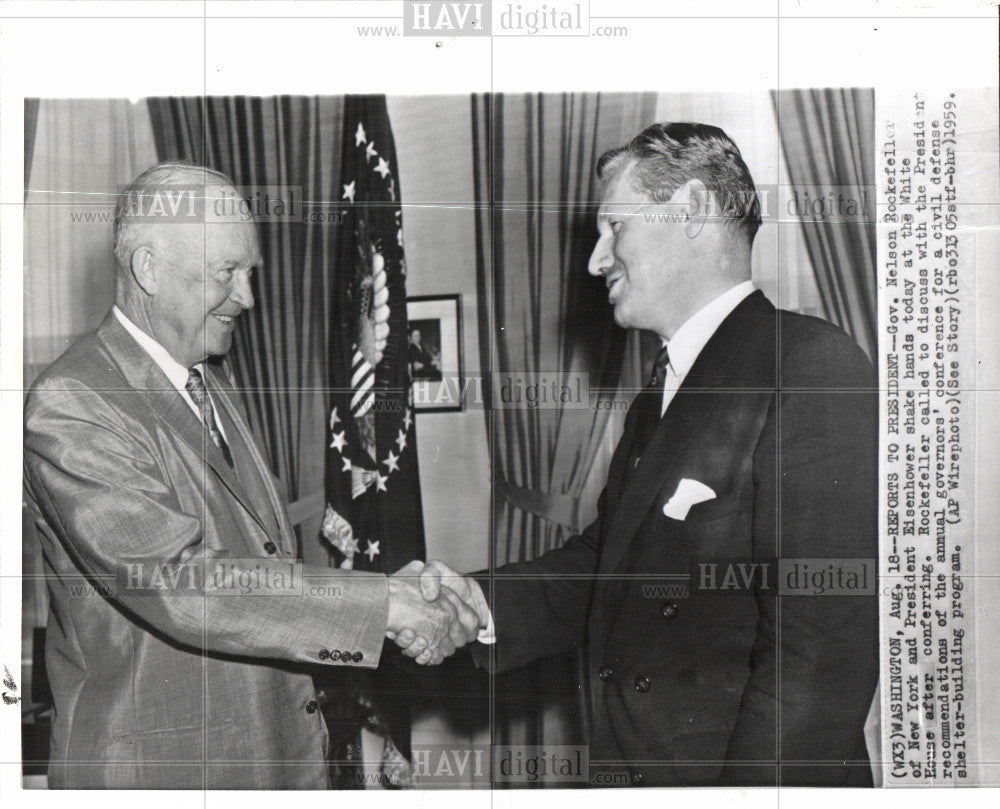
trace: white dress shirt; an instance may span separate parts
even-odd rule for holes
[[[150,356],[201,421],[201,412],[186,388],[189,375],[189,370],[175,360],[163,346],[134,323],[115,305],[112,310],[120,323]],[[216,426],[223,438],[228,440],[210,392],[207,393],[212,403]],[[205,370],[202,362],[194,366],[205,380]]]
[[[661,416],[666,410],[699,354],[721,324],[743,300],[756,290],[752,281],[745,281],[733,287],[704,306],[683,323],[670,340],[664,341],[663,345],[667,347],[669,360],[666,370],[661,410]]]

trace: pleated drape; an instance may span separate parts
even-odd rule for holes
[[[259,221],[265,269],[253,277],[256,308],[239,319],[231,360],[245,397],[250,418],[269,451],[272,467],[287,487],[290,501],[306,500],[323,491],[326,405],[325,393],[335,257],[336,202],[340,199],[340,179],[343,102],[342,97],[282,97],[155,98],[148,101],[160,160],[186,159],[226,173],[252,201],[257,194],[308,203],[296,221]],[[303,559],[326,562],[326,551],[316,540],[319,515],[313,515],[301,529]]]
[[[876,248],[875,213],[874,91],[870,89],[779,90],[772,94],[788,170],[810,259],[827,319],[845,329],[873,359],[877,344],[877,308],[875,270]]]
[[[492,559],[496,565],[532,559],[558,546],[592,519],[603,474],[597,474],[609,461],[607,438],[625,414],[610,404],[618,397],[628,342],[639,345],[614,323],[603,284],[587,275],[587,261],[596,239],[596,206],[600,188],[593,168],[601,153],[628,140],[652,119],[656,99],[651,95],[573,93],[475,96],[472,101],[481,367],[488,371],[484,393],[493,470]],[[582,656],[574,653],[547,659],[497,679],[493,737],[500,744],[583,743],[586,725]],[[572,386],[572,401],[517,406],[510,398],[518,385],[549,385],[554,381]]]

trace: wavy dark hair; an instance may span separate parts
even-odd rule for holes
[[[682,122],[656,123],[646,128],[626,144],[606,152],[599,158],[596,168],[598,178],[605,180],[634,162],[633,177],[639,191],[646,192],[655,202],[666,202],[686,181],[699,179],[713,195],[718,215],[726,219],[752,243],[761,224],[760,205],[753,180],[737,146],[721,128],[705,124]]]

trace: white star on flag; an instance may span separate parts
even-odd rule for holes
[[[394,179],[390,178],[388,188],[388,192],[391,201],[395,202],[396,199],[395,194],[395,190]]]
[[[351,471],[353,467],[351,460],[347,457],[342,457],[343,465],[342,472]]]
[[[403,430],[399,430],[398,436],[395,442],[399,446],[401,453],[406,445],[406,435]]]
[[[406,409],[404,418],[403,422],[405,430],[408,431],[413,422],[412,412],[410,408]]]
[[[402,247],[403,245],[403,232],[400,227],[397,231],[397,241],[399,246]]]
[[[355,135],[356,141],[356,146],[359,146],[363,143],[367,143],[366,135],[365,131],[361,122],[359,122]]]
[[[338,409],[335,405],[331,412],[330,421],[330,430],[333,431],[337,423],[341,421],[337,413]]]
[[[344,543],[344,547],[340,549],[346,556],[350,557],[360,552],[360,550],[357,539],[351,536]]]
[[[374,157],[378,155],[377,151],[375,150],[375,146],[374,141],[368,143],[365,151],[366,161],[367,162]]]
[[[390,450],[387,459],[383,462],[387,467],[390,473],[394,471],[398,471],[398,461],[400,456],[396,455]]]
[[[356,188],[355,190],[356,181],[353,181],[349,184],[343,185],[343,190],[342,199],[348,199],[353,204],[355,200]]]
[[[370,562],[374,562],[374,557],[380,553],[379,547],[380,541],[373,542],[369,540],[367,543],[368,547],[364,553],[369,557]]]
[[[383,179],[390,173],[389,163],[383,158],[379,156],[379,160],[377,166],[373,170],[379,173]]]
[[[387,488],[385,484],[388,479],[388,476],[384,476],[380,474],[376,473],[376,481],[377,491],[387,491]]]
[[[346,443],[345,431],[341,431],[333,434],[333,440],[330,445],[331,448],[336,448],[339,452],[343,453],[343,450],[347,442]]]

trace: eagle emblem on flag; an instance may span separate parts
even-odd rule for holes
[[[356,555],[367,554],[370,563],[381,551],[377,542],[365,550],[368,538],[356,540],[344,527],[358,528],[356,508],[347,508],[344,498],[359,505],[365,496],[387,493],[390,478],[400,470],[403,453],[414,452],[412,436],[413,419],[407,356],[405,278],[401,209],[394,172],[395,154],[390,132],[380,108],[372,115],[361,98],[357,117],[349,126],[353,136],[345,139],[337,251],[339,314],[331,343],[332,353],[331,381],[333,390],[329,422],[331,459],[328,475],[342,476],[345,482],[333,487],[344,494],[331,492],[322,534],[345,557],[341,566],[353,566]]]
[[[377,462],[373,408],[375,400],[375,368],[383,358],[390,332],[389,319],[391,312],[385,262],[380,243],[371,238],[365,217],[359,214],[355,234],[357,253],[353,281],[348,290],[355,330],[351,362],[351,415],[355,420],[361,444],[373,463]]]

